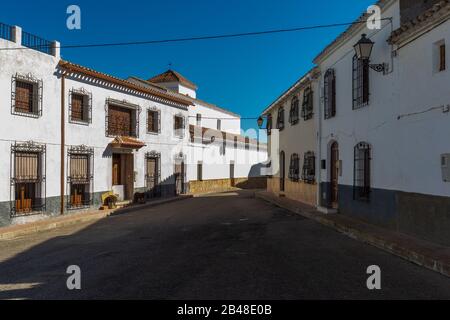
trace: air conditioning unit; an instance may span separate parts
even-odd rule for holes
[[[441,162],[442,174],[442,178],[444,182],[450,182],[450,154],[445,154],[441,155]]]

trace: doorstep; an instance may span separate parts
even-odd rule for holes
[[[272,203],[282,208],[298,214],[332,228],[354,239],[371,245],[407,260],[416,264],[450,277],[450,248],[406,235],[388,230],[341,215],[337,214],[325,214],[312,207],[297,201],[286,198],[281,198],[266,191],[255,192],[256,197]]]
[[[122,208],[103,210],[93,210],[70,214],[67,214],[63,216],[51,217],[34,222],[19,225],[15,225],[4,227],[0,227],[0,240],[11,240],[23,236],[67,226],[99,220],[109,216],[128,213],[133,211],[181,200],[192,198],[189,194],[180,196],[150,201],[144,204],[129,205]]]

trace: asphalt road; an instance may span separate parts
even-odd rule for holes
[[[351,239],[316,223],[252,197],[250,193],[229,193],[176,202],[104,219],[94,223],[63,228],[14,240],[0,241],[0,299],[7,299],[385,299],[450,299],[450,279],[422,268],[370,246]],[[371,291],[366,288],[366,268],[372,264],[381,267],[381,290]],[[68,265],[78,265],[81,269],[81,290],[68,290],[66,286]]]

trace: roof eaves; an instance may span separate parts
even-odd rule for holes
[[[295,90],[299,90],[305,87],[311,83],[311,80],[315,80],[316,79],[320,76],[320,72],[319,68],[316,66],[310,70],[292,85],[289,89],[284,92],[273,102],[263,111],[262,115],[266,115],[268,113],[282,101],[291,95]]]
[[[94,78],[99,79],[137,91],[142,93],[147,94],[163,99],[180,104],[186,106],[192,105],[192,102],[184,97],[177,96],[171,93],[167,92],[163,92],[162,90],[154,88],[146,88],[126,80],[122,79],[103,73],[97,71],[65,60],[60,60],[59,67],[68,71],[76,73],[80,73],[88,76]]]

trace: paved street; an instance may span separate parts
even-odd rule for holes
[[[121,298],[154,299],[372,299],[439,298],[450,299],[450,279],[417,266],[372,247],[348,238],[328,228],[252,197],[250,192],[221,194],[186,200],[112,217],[89,224],[68,227],[18,239],[0,242],[0,299],[80,299]],[[380,266],[382,271],[382,291],[369,291],[366,287],[366,268],[374,264]],[[66,287],[66,268],[70,265],[79,265],[82,272],[82,291],[69,291]]]

